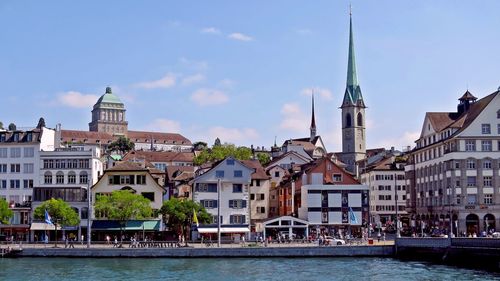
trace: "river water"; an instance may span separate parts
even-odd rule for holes
[[[168,259],[161,258],[139,259],[126,258],[114,259],[68,258],[29,258],[7,259],[0,259],[0,280],[4,281],[13,280],[132,280],[140,281],[145,280],[284,280],[352,280],[358,281],[371,280],[389,281],[398,280],[454,280],[500,280],[499,274],[478,270],[465,269],[421,262],[407,261],[401,261],[389,258],[263,258],[259,259],[249,258],[242,258]]]

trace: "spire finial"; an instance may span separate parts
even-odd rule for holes
[[[353,4],[349,3],[349,15],[352,16],[352,5]]]

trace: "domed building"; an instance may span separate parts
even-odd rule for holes
[[[127,135],[128,129],[128,123],[125,119],[125,108],[119,97],[113,94],[111,88],[107,86],[105,94],[101,96],[93,107],[92,114],[92,120],[89,124],[89,131],[96,132],[103,132],[115,135]]]

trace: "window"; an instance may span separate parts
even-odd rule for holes
[[[145,185],[146,183],[146,175],[136,175],[136,184],[138,184]]]
[[[21,157],[21,148],[11,148],[10,151],[10,157],[13,158],[17,158]]]
[[[141,195],[145,198],[152,202],[155,202],[155,196],[154,192],[142,192]]]
[[[255,194],[250,194],[250,200],[255,200]]]
[[[206,208],[216,208],[218,207],[217,200],[200,200],[200,204]]]
[[[217,170],[216,173],[216,178],[223,178],[224,176],[224,171],[222,170]]]
[[[239,178],[242,177],[242,171],[240,170],[235,170],[234,172],[234,176],[235,178]]]
[[[393,200],[391,198],[393,197],[390,195],[385,195],[385,200]]]
[[[8,149],[6,148],[0,148],[0,158],[7,158],[7,153]]]
[[[0,173],[7,173],[7,164],[0,164]]]
[[[476,149],[476,145],[475,140],[466,140],[465,145],[465,150],[468,151],[475,151]]]
[[[76,182],[76,174],[74,172],[70,172],[68,175],[68,184],[75,184]]]
[[[230,224],[244,224],[245,222],[245,216],[243,215],[231,215],[230,218]]]
[[[486,187],[491,187],[492,185],[492,177],[490,176],[484,176],[483,179],[483,185]]]
[[[227,165],[234,165],[235,164],[235,160],[233,159],[227,159],[226,162]]]
[[[56,177],[56,184],[64,184],[64,174],[61,172],[57,172]]]
[[[484,194],[484,204],[493,204],[493,194]]]
[[[274,176],[276,177],[280,177],[280,172],[279,171],[275,171]]]
[[[259,195],[257,196],[257,200],[265,200],[265,194],[264,193],[260,193],[256,195]]]
[[[23,188],[33,188],[33,180],[29,179],[31,180],[24,180],[23,183]]]
[[[336,182],[341,182],[342,180],[342,175],[340,174],[333,174],[333,181]]]
[[[264,214],[265,214],[265,207],[257,207],[257,213]]]
[[[34,164],[32,163],[25,163],[23,166],[23,171],[24,173],[28,173],[30,174],[34,172]]]
[[[467,204],[470,205],[475,205],[477,201],[476,199],[476,195],[472,194],[468,194],[470,195],[467,195]]]
[[[243,191],[242,184],[233,184],[233,193],[242,193]]]
[[[467,186],[470,187],[475,187],[476,185],[476,177],[472,176],[468,176],[467,179]]]
[[[482,143],[482,151],[492,151],[492,141],[490,140],[483,140]]]
[[[497,124],[497,133],[500,134],[500,124]]]
[[[34,157],[34,148],[32,147],[27,147],[25,148],[24,149],[24,157],[29,158]]]
[[[217,192],[217,184],[213,183],[197,183],[196,186],[196,191],[199,192]]]
[[[468,161],[467,159],[467,169],[474,169],[476,168],[475,164],[475,160],[473,160],[469,159]]]
[[[490,160],[483,160],[483,169],[492,169],[492,164]]]
[[[11,173],[20,173],[20,164],[11,164],[11,165],[10,169]]]
[[[86,172],[82,171],[79,176],[79,180],[80,184],[87,184],[88,182],[88,174]]]
[[[19,189],[20,187],[20,180],[10,180],[10,188],[12,189],[16,188],[14,189]]]
[[[490,124],[482,124],[482,134],[491,134],[491,128]]]
[[[52,173],[50,172],[45,172],[44,177],[44,184],[52,184]]]
[[[385,200],[385,199],[384,195],[379,195],[379,200]]]
[[[460,162],[459,161],[455,161],[455,169],[460,169]]]
[[[7,188],[7,180],[1,180],[0,183],[0,188],[5,189]]]
[[[238,209],[246,208],[247,206],[247,202],[246,200],[236,199],[234,200],[230,200],[228,201],[229,205],[229,208]]]
[[[456,198],[456,204],[459,204],[457,205],[461,204],[461,195],[457,195]]]
[[[134,184],[134,180],[135,176],[133,175],[120,175],[119,178],[119,184]],[[115,183],[116,185],[116,182]]]

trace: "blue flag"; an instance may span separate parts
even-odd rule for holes
[[[349,211],[350,223],[353,224],[358,224],[358,221],[356,216],[351,207],[349,207]]]
[[[51,217],[47,211],[46,209],[45,212],[45,221],[46,223],[51,225],[53,224],[52,221]]]

